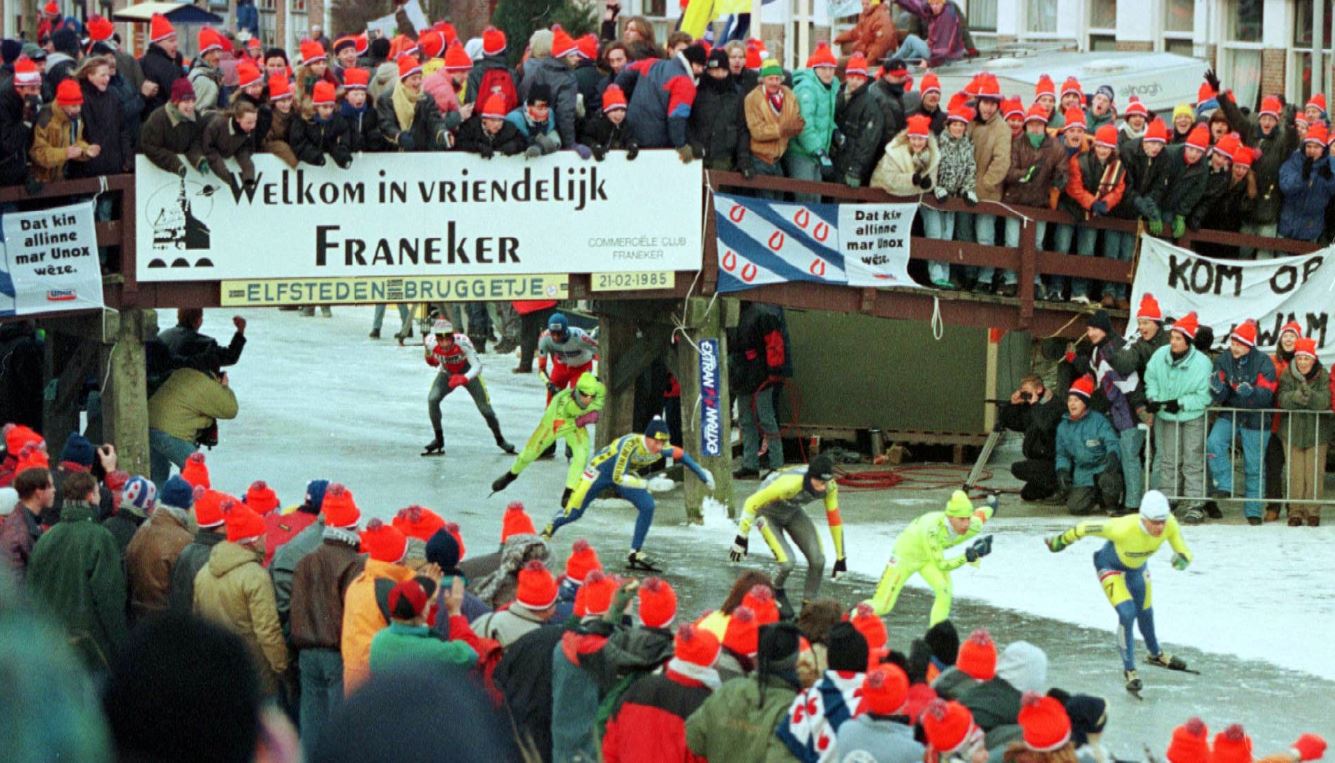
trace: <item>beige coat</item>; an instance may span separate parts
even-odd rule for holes
[[[222,542],[212,548],[208,562],[195,577],[193,599],[195,613],[233,631],[241,637],[251,649],[263,681],[270,691],[276,688],[278,678],[288,667],[289,657],[280,626],[272,581],[260,563],[262,555],[232,542]]]
[[[1011,158],[1012,138],[1010,128],[999,111],[987,123],[980,123],[976,120],[969,123],[969,136],[973,142],[976,164],[976,194],[980,201],[1001,201],[1005,179],[1010,168]]]
[[[923,153],[927,154],[926,175],[932,182],[926,189],[913,183],[913,175],[917,172],[915,161],[910,149],[907,132],[900,132],[887,146],[873,173],[870,185],[896,196],[915,196],[930,192],[936,181],[940,158],[937,141],[935,135],[929,135]]]
[[[781,87],[783,103],[780,113],[776,115],[768,103],[762,84],[753,89],[744,99],[744,113],[751,139],[750,148],[752,155],[768,164],[776,164],[786,151],[789,140],[800,134],[805,126],[794,91],[787,87]]]

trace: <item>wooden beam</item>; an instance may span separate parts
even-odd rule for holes
[[[146,370],[144,340],[157,334],[156,316],[153,310],[132,309],[120,312],[115,333],[108,338],[114,339],[114,346],[109,358],[106,376],[109,380],[103,396],[103,416],[106,439],[114,444],[117,451],[119,468],[133,474],[149,475],[149,448]]]
[[[733,499],[730,408],[728,385],[727,341],[724,326],[724,300],[711,300],[702,296],[688,299],[686,333],[677,346],[678,366],[676,375],[680,384],[684,450],[714,476],[716,485],[713,497],[726,505],[730,517],[736,517]],[[703,522],[702,501],[709,494],[703,485],[688,475],[684,480],[687,517],[693,523]],[[707,428],[711,436],[711,444],[717,448],[717,455],[705,456],[704,435]],[[709,341],[712,352],[703,357],[699,349],[702,341]],[[702,377],[713,378],[712,390],[703,390]]]
[[[603,383],[608,387],[604,407],[599,418],[595,439],[596,447],[600,448],[608,444],[615,438],[632,430],[634,409],[634,384],[614,390],[611,382],[624,355],[634,347],[636,340],[635,322],[631,319],[611,314],[600,314],[599,319],[599,364]]]

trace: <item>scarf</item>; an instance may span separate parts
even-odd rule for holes
[[[721,680],[716,669],[688,662],[674,656],[667,664],[666,670],[684,677],[701,683],[712,690],[717,690],[721,685]]]
[[[391,94],[392,103],[399,128],[404,131],[412,129],[415,115],[416,104],[420,97],[420,90],[411,90],[402,82],[398,82]]]
[[[783,90],[779,89],[773,93],[765,93],[767,101],[775,115],[780,115],[783,108],[784,97]]]
[[[322,539],[327,540],[331,540],[344,543],[357,549],[360,544],[360,539],[355,531],[326,525],[322,532]]]
[[[1047,136],[1045,133],[1036,134],[1030,133],[1026,133],[1026,135],[1030,144],[1033,149],[1039,149]]]

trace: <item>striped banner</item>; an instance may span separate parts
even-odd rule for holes
[[[838,250],[838,205],[773,202],[716,193],[714,202],[719,256],[719,292],[730,293],[768,284],[801,281],[842,285],[847,283],[843,256]]]

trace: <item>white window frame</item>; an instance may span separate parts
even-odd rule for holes
[[[1297,13],[1296,3],[1291,3],[1288,9],[1291,15],[1286,19],[1286,48],[1285,91],[1286,99],[1292,100],[1300,106],[1305,103],[1308,96],[1303,96],[1301,62],[1301,56],[1313,53],[1313,47],[1298,47],[1294,39]],[[1324,41],[1327,46],[1324,50],[1323,63],[1329,71],[1332,54],[1335,54],[1335,44],[1329,38]],[[1323,0],[1313,0],[1314,4]],[[1335,14],[1335,7],[1331,10]],[[1331,82],[1327,81],[1327,87]]]
[[[1084,0],[1083,7],[1086,23],[1082,25],[1083,29],[1083,48],[1085,52],[1093,51],[1094,37],[1112,38],[1115,44],[1117,38],[1116,21],[1116,16],[1127,4],[1126,0],[1118,3],[1117,13],[1114,14],[1114,27],[1096,27],[1092,26],[1093,12],[1093,6],[1102,0]]]

